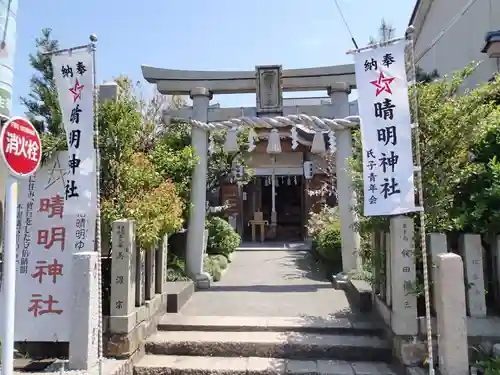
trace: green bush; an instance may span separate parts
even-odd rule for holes
[[[220,281],[223,271],[227,267],[228,263],[226,256],[221,255],[206,255],[204,259],[204,271],[210,274],[215,282]]]
[[[192,280],[181,270],[172,268],[167,268],[167,281],[171,282],[180,281],[188,281]]]
[[[338,225],[333,224],[321,231],[314,237],[313,242],[316,249],[321,256],[334,264],[341,264],[341,240],[340,229]]]
[[[222,270],[226,269],[228,267],[229,261],[227,257],[222,255],[217,255],[217,260]]]
[[[207,253],[212,255],[219,254],[227,257],[240,245],[241,241],[240,235],[236,233],[229,223],[221,218],[217,217],[212,217],[206,221],[206,229],[208,230]]]
[[[184,270],[185,266],[184,260],[177,257],[174,255],[167,265],[167,281],[173,282],[174,281],[187,281],[191,280],[186,274]]]

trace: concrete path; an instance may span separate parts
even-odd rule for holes
[[[315,261],[308,251],[296,250],[260,250],[256,251],[238,251],[234,253],[233,260],[220,282],[214,283],[209,290],[196,292],[187,304],[181,309],[181,314],[186,315],[221,316],[306,317],[326,319],[348,317],[353,317],[349,304],[343,291],[333,289],[331,282],[327,280],[325,271]]]

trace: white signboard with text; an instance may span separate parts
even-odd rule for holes
[[[67,211],[74,213],[84,213],[95,209],[95,187],[96,183],[95,172],[96,159],[94,153],[94,113],[93,106],[94,94],[92,56],[89,50],[85,50],[68,54],[53,55],[52,63],[62,116],[66,134],[69,153],[68,162],[70,174],[66,182],[65,199],[68,203]]]
[[[405,41],[398,43],[361,52],[355,55],[355,64],[356,82],[359,96],[358,101],[359,113],[361,120],[361,132],[363,152],[364,205],[364,216],[395,215],[417,211],[415,204],[414,175],[414,166],[412,152],[412,133],[407,80],[405,66]]]
[[[71,307],[73,298],[71,285],[72,265],[72,257],[74,253],[84,251],[94,251],[95,226],[96,210],[90,210],[85,214],[71,214],[66,212],[67,201],[64,200],[67,182],[71,172],[68,163],[68,152],[61,152],[27,180],[20,181],[18,199],[17,240],[16,315],[15,341],[69,341]],[[95,198],[91,206],[96,207]],[[3,304],[3,292],[1,296]]]

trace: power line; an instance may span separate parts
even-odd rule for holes
[[[355,40],[348,24],[338,3],[338,0],[334,0],[334,1],[346,27],[351,37],[351,39],[356,49],[358,49],[359,48]]]

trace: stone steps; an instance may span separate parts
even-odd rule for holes
[[[387,342],[377,337],[310,333],[284,332],[221,332],[199,331],[163,331],[157,333],[149,338],[146,343],[146,353],[161,355],[179,355],[233,357],[263,357],[309,359],[339,359],[351,361],[390,361],[392,354],[391,349]]]
[[[326,360],[307,360],[284,359],[257,357],[209,357],[146,355],[135,365],[135,375],[206,375],[210,374],[219,375],[307,375],[397,375],[389,365],[381,362],[353,362]]]
[[[392,358],[391,346],[383,337],[382,329],[371,322],[359,322],[343,319],[328,320],[317,317],[300,318],[296,317],[255,317],[187,316],[179,314],[168,314],[161,319],[158,332],[148,338],[145,347],[146,355],[135,366],[135,375],[178,375],[182,374],[195,375],[220,374],[270,375],[279,374],[324,375],[394,375],[399,374],[390,365]]]
[[[216,316],[187,316],[179,314],[168,314],[161,318],[158,327],[159,331],[196,331],[239,332],[243,331],[250,332],[292,332],[315,333],[340,334],[347,333],[351,335],[356,335],[379,336],[383,334],[383,328],[371,322],[364,321],[356,322],[352,322],[346,318],[340,318],[333,320],[318,318],[284,317],[251,317],[229,316],[224,317]]]

